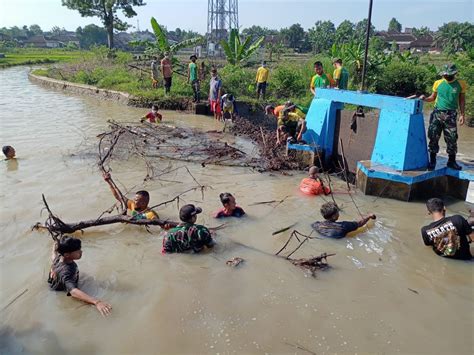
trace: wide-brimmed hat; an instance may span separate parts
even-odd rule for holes
[[[449,63],[450,64],[445,64],[442,69],[440,73],[440,75],[455,75],[457,72],[457,68],[455,64]]]
[[[202,209],[199,207],[197,207],[192,204],[190,204],[183,206],[180,210],[180,211],[179,215],[181,220],[184,222],[190,221],[192,217],[202,212]]]

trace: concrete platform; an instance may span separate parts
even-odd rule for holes
[[[446,167],[447,158],[439,157],[437,167],[434,171],[421,170],[401,171],[379,164],[374,164],[370,161],[362,161],[358,162],[356,175],[357,185],[365,194],[396,199],[406,201],[418,200],[422,199],[425,200],[432,197],[443,197],[447,195],[464,200],[468,200],[474,185],[474,165],[466,162],[459,162],[464,169],[460,171],[454,170]]]

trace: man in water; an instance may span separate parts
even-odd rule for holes
[[[180,210],[179,216],[182,223],[168,231],[166,236],[163,238],[162,253],[179,253],[191,251],[197,253],[205,249],[203,247],[211,248],[215,245],[209,229],[204,226],[195,224],[197,220],[197,215],[201,213],[202,209],[191,204],[189,204],[182,207]]]
[[[52,264],[48,279],[51,289],[57,291],[66,291],[67,295],[89,304],[94,305],[103,316],[109,315],[112,309],[111,305],[101,300],[94,298],[78,288],[79,274],[79,270],[75,260],[81,259],[82,255],[81,244],[81,240],[68,236],[63,236],[59,241],[54,243],[52,255]]]
[[[333,65],[335,69],[333,73],[333,76],[335,83],[334,87],[338,89],[347,90],[349,79],[349,73],[346,68],[343,67],[343,64],[342,59],[338,58],[333,61]]]
[[[430,102],[435,101],[435,106],[430,118],[428,132],[429,143],[428,148],[430,155],[428,170],[434,170],[436,166],[436,158],[439,151],[439,140],[443,131],[445,141],[447,145],[448,160],[447,167],[457,170],[461,170],[463,168],[457,164],[456,160],[458,135],[456,122],[457,120],[457,110],[459,109],[460,113],[459,118],[459,125],[463,125],[465,120],[465,94],[467,89],[467,85],[465,81],[456,78],[457,70],[455,64],[446,64],[441,74],[443,78],[434,82],[432,94],[428,97],[421,95],[420,99],[426,102]]]
[[[167,93],[169,95],[172,84],[172,73],[173,75],[172,67],[172,63],[168,52],[165,52],[164,57],[161,61],[161,70],[163,77],[163,81],[166,95]]]
[[[5,156],[6,159],[4,160],[10,160],[15,158],[16,151],[15,150],[12,146],[8,145],[2,147],[2,151]]]
[[[438,198],[433,198],[428,200],[426,204],[428,212],[432,217],[433,222],[426,226],[422,227],[421,232],[424,244],[427,246],[432,246],[434,252],[441,256],[455,259],[468,260],[472,258],[469,245],[474,238],[474,232],[466,219],[459,215],[446,217],[446,211],[445,206],[442,200]]]
[[[339,218],[339,209],[335,203],[331,202],[326,202],[328,203],[323,204],[320,210],[321,214],[325,220],[321,222],[319,221],[313,223],[311,227],[323,236],[331,238],[340,239],[346,236],[350,232],[354,231],[363,226],[371,219],[376,219],[375,214],[371,214],[363,218],[358,221],[350,221],[336,222]]]

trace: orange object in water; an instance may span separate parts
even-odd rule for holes
[[[319,179],[305,178],[301,181],[300,186],[300,190],[304,193],[310,195],[329,194],[331,191],[329,187],[323,185]]]

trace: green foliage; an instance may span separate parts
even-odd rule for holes
[[[296,49],[300,49],[305,38],[305,32],[302,26],[298,23],[293,25],[288,28],[285,28],[280,31],[282,36],[285,40],[290,48]]]
[[[232,29],[229,37],[228,41],[222,40],[220,43],[224,51],[227,60],[229,64],[234,65],[239,65],[247,61],[260,47],[265,37],[262,37],[252,43],[252,37],[247,37],[242,43],[239,33],[237,29]]]
[[[320,53],[326,51],[330,49],[334,42],[336,32],[334,24],[330,21],[316,21],[315,26],[309,29],[309,39],[313,49],[313,53]]]
[[[391,32],[396,32],[400,33],[402,29],[402,26],[400,22],[398,22],[396,18],[392,18],[389,23],[388,26],[388,31]]]
[[[462,50],[467,50],[473,46],[474,40],[474,24],[467,22],[462,23],[454,22],[449,22],[440,27],[438,31],[435,36],[435,43],[441,48],[443,48],[443,51],[449,54],[453,54]]]
[[[107,34],[106,30],[94,24],[90,24],[85,26],[84,28],[78,27],[76,30],[76,34],[80,42],[81,48],[89,49],[92,45],[107,45]]]
[[[301,67],[294,64],[283,63],[274,70],[272,74],[271,83],[273,87],[273,93],[276,97],[287,98],[304,96],[306,91],[308,91],[309,83],[309,79],[302,70]]]
[[[255,82],[255,73],[247,69],[242,68],[238,66],[232,65],[226,65],[225,67],[219,70],[219,74],[222,80],[223,84],[223,91],[234,94],[237,97],[247,96],[253,94],[253,90],[249,92],[249,84]]]
[[[341,22],[339,26],[337,27],[335,35],[335,43],[339,45],[343,43],[349,42],[353,41],[354,37],[354,31],[355,25],[350,21],[348,20],[344,20],[346,21]]]
[[[403,62],[396,60],[387,65],[383,71],[383,75],[379,76],[377,81],[375,84],[375,89],[377,93],[405,97],[416,94],[426,93],[430,84],[431,75],[427,69],[424,66],[414,65],[408,62]]]

